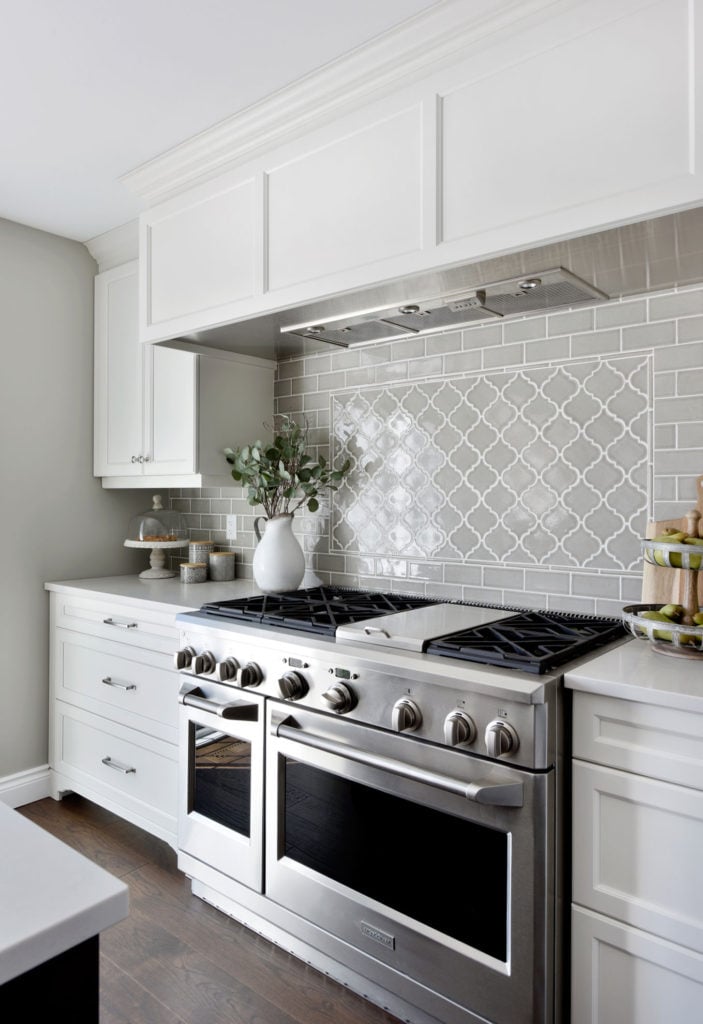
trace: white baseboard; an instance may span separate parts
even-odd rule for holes
[[[15,808],[50,796],[50,769],[47,764],[33,769],[0,778],[0,802]]]

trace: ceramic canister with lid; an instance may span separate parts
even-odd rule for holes
[[[214,549],[215,541],[194,540],[189,541],[188,560],[192,563],[199,562],[204,562],[207,570],[208,559],[210,552]]]
[[[212,581],[229,581],[235,579],[235,552],[231,551],[211,551],[209,557],[209,576]]]
[[[204,562],[182,562],[180,565],[180,579],[182,583],[201,583],[207,581],[207,564]]]

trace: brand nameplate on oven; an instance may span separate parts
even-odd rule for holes
[[[360,924],[361,932],[367,937],[389,949],[395,949],[395,937],[378,929],[373,927],[362,921]]]

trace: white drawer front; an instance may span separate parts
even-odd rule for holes
[[[96,794],[108,797],[111,806],[116,805],[138,811],[140,815],[174,831],[177,811],[177,747],[64,704],[57,701],[55,710],[54,761],[51,767],[73,783],[76,790],[96,800]]]
[[[667,708],[578,692],[574,696],[574,719],[573,744],[575,757],[642,775],[703,790],[703,715]]]
[[[55,696],[61,700],[81,706],[100,715],[105,715],[126,725],[155,734],[168,741],[177,742],[178,700],[179,677],[167,655],[107,641],[100,638],[59,629],[55,633]]]
[[[572,912],[572,1007],[571,1024],[682,1024],[700,1020],[703,1001],[703,961],[700,956],[667,942],[575,907]]]
[[[703,887],[700,882],[703,845],[703,792],[626,774],[616,770],[575,761],[573,767],[573,898],[574,902],[703,953]]]
[[[175,620],[176,610],[172,614],[126,604],[102,602],[66,594],[55,594],[53,625],[59,627],[102,637],[109,640],[170,654],[177,648],[178,636]]]

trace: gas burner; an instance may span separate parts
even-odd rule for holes
[[[334,636],[339,626],[392,613],[418,608],[437,603],[434,599],[371,591],[363,591],[331,586],[321,586],[303,590],[208,603],[202,606],[201,612],[214,617],[319,635]]]
[[[553,612],[534,612],[520,614],[433,640],[426,647],[425,653],[521,670],[535,674],[542,674],[626,635],[623,623],[618,620],[604,619]]]

